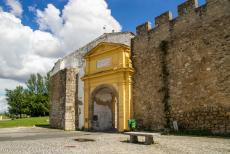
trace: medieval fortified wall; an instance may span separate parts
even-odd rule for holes
[[[171,13],[167,12],[155,18],[155,27],[151,28],[150,24],[146,23],[137,27],[137,36],[132,41],[132,60],[135,71],[133,79],[133,96],[134,116],[138,121],[140,127],[148,129],[162,129],[170,127],[173,128],[173,123],[178,125],[179,129],[200,130],[209,130],[218,133],[230,133],[230,0],[207,0],[205,5],[198,7],[197,0],[189,0],[178,6],[178,18],[172,19]]]

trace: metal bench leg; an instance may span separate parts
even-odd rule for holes
[[[154,143],[153,138],[153,137],[146,136],[145,139],[145,144],[148,145],[149,145]]]
[[[130,135],[130,142],[133,143],[137,143],[138,141],[138,137],[133,135]]]

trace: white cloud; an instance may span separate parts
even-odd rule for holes
[[[49,33],[40,31],[41,30],[34,31],[29,27],[21,25],[21,20],[17,18],[13,15],[9,13],[4,12],[0,12],[0,56],[0,78],[8,78],[18,80],[25,80],[29,75],[29,74],[38,72],[43,73],[47,72],[52,66],[58,54],[59,50],[60,44],[59,40]]]
[[[8,107],[7,102],[5,98],[5,96],[0,96],[0,113],[4,113],[4,112],[8,111]]]
[[[106,32],[118,31],[122,30],[120,24],[112,17],[111,12],[108,8],[108,6],[105,0],[70,0],[67,4],[62,11],[58,10],[58,9],[50,3],[44,11],[37,10],[38,22],[41,30],[48,30],[52,32],[62,43],[62,50],[67,51],[72,51],[82,46],[87,43],[93,39]],[[103,27],[107,27],[104,31]]]
[[[0,79],[0,96],[5,94],[5,89],[11,89],[9,90],[15,89],[15,87],[20,85],[21,86],[26,87],[25,83],[16,81],[15,80],[7,79]]]
[[[10,12],[16,16],[21,17],[23,12],[22,6],[20,2],[17,0],[6,0],[6,4],[10,7]]]
[[[110,32],[113,30],[118,31],[122,30],[120,24],[113,18],[105,0],[69,0],[63,10],[60,10],[51,4],[47,5],[44,11],[38,10],[36,11],[37,15],[37,21],[39,24],[40,30],[33,30],[29,27],[22,24],[21,19],[17,17],[22,13],[21,5],[18,0],[7,0],[7,4],[13,9],[9,12],[0,11],[0,79],[11,79],[24,82],[28,78],[31,73],[45,73],[51,69],[55,61],[66,54],[75,50],[102,34],[106,32]],[[102,29],[106,25],[106,30]]]
[[[38,21],[41,30],[50,30],[54,33],[56,33],[62,29],[62,23],[63,21],[61,17],[60,18],[60,13],[61,13],[59,9],[58,9],[54,6],[52,4],[48,4],[46,9],[43,12],[39,10],[37,10],[37,14],[38,18],[37,23]]]
[[[14,80],[6,79],[0,79],[0,113],[2,113],[8,110],[7,107],[8,109],[7,104],[7,102],[5,98],[5,89],[9,89],[11,90],[15,89],[15,87],[20,85],[21,86],[26,87],[25,83],[19,82]]]

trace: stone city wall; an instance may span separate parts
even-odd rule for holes
[[[51,90],[50,99],[50,123],[51,127],[56,128],[58,128],[68,130],[74,130],[77,128],[78,124],[78,107],[77,103],[78,103],[77,99],[78,93],[78,86],[77,82],[78,80],[77,70],[75,69],[65,69],[60,71],[53,76],[51,77],[50,84],[50,92]]]
[[[61,70],[63,71],[60,71],[53,76],[51,77],[50,82],[50,124],[52,128],[64,128],[64,120],[65,102],[65,95],[66,75],[65,70]]]
[[[217,133],[230,133],[230,37],[230,0],[207,0],[205,5],[198,7],[197,0],[189,0],[178,6],[178,17],[173,20],[170,12],[165,13],[155,19],[155,26],[153,30],[148,22],[137,27],[137,35],[132,41],[132,59],[135,70],[133,81],[133,94],[134,116],[138,121],[140,127],[150,129],[162,129],[172,127],[172,123],[176,121],[179,129],[202,130],[208,130]]]

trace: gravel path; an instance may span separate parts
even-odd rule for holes
[[[157,136],[155,139],[156,143],[152,145],[135,144],[127,143],[129,137],[122,134],[110,133],[101,133],[77,132],[67,132],[59,130],[34,127],[32,128],[14,128],[0,129],[0,154],[79,154],[131,154],[170,154],[181,154],[185,153],[194,154],[226,154],[230,154],[230,139],[217,138],[199,137],[175,136]],[[82,142],[75,141],[75,139],[91,139],[96,141]],[[141,138],[140,140],[142,141],[145,139]]]

